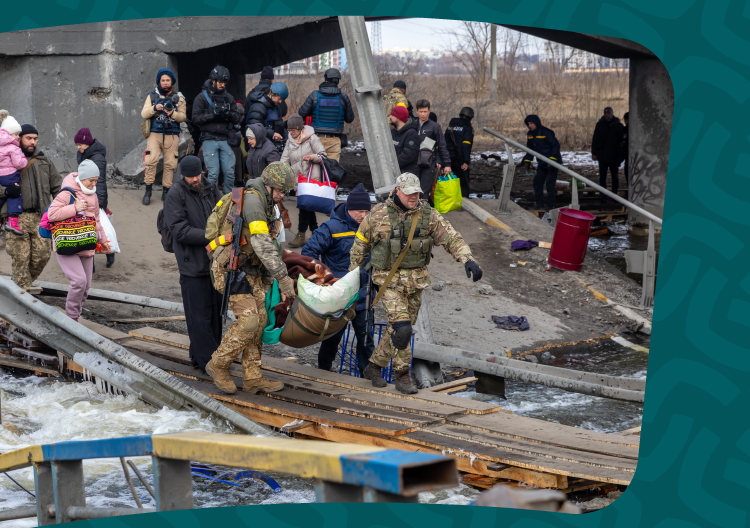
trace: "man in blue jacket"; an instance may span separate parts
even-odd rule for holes
[[[336,278],[340,278],[347,274],[350,263],[350,253],[359,225],[371,208],[370,197],[361,182],[349,195],[346,204],[338,204],[331,213],[331,219],[323,224],[315,231],[302,250],[303,255],[320,260],[328,267]],[[365,309],[369,271],[361,269],[359,297],[356,308],[356,316],[351,322],[357,341],[357,365],[361,376],[364,371],[374,350],[373,333],[367,334],[367,319],[370,318],[369,327],[373,328],[373,313]],[[318,358],[318,368],[330,371],[337,352],[338,346],[346,328],[321,343]]]
[[[562,157],[560,153],[560,145],[552,130],[542,126],[540,119],[535,115],[528,115],[524,121],[529,129],[527,137],[527,147],[558,163],[562,163]],[[558,169],[549,165],[544,161],[537,159],[538,165],[533,184],[535,195],[536,209],[550,210],[555,208],[556,185]],[[528,170],[535,155],[527,153],[520,165],[526,164]],[[546,181],[547,196],[546,205],[544,201],[544,191]]]

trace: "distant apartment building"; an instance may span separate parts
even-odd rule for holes
[[[540,62],[552,63],[566,71],[591,71],[612,70],[617,69],[626,71],[629,67],[629,59],[613,59],[601,56],[565,45],[548,41],[540,54],[539,58]]]
[[[321,73],[330,68],[335,68],[341,71],[346,70],[346,56],[345,49],[343,48],[310,57],[274,68],[274,76],[285,75],[314,75],[319,72]]]

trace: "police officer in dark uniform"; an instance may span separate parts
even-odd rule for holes
[[[459,178],[461,185],[462,197],[468,197],[470,192],[470,181],[469,170],[470,158],[474,135],[473,128],[471,122],[474,116],[474,112],[472,108],[468,107],[461,108],[458,118],[451,119],[445,133],[445,137],[447,149],[450,156],[450,165],[454,174]]]
[[[324,73],[324,82],[320,84],[318,90],[311,93],[299,109],[299,115],[304,118],[312,117],[311,125],[326,151],[327,157],[336,161],[340,159],[344,123],[352,123],[355,117],[350,99],[338,86],[341,76],[340,71],[332,67]]]

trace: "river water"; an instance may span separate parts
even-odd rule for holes
[[[0,369],[0,387],[2,426],[0,430],[0,454],[27,446],[74,440],[82,440],[190,431],[221,433],[235,433],[232,427],[222,421],[203,416],[199,413],[164,409],[158,410],[132,396],[119,396],[100,394],[92,382],[66,383],[38,377],[15,378]],[[213,484],[206,490],[207,480],[194,477],[194,499],[196,508],[259,504],[315,502],[312,480],[268,473],[281,486],[282,492],[277,494],[262,481],[248,480],[239,488],[223,484]],[[126,483],[119,459],[97,459],[84,462],[87,504],[96,507],[137,507]],[[0,473],[0,511],[34,505],[36,500]],[[420,503],[467,504],[476,497],[477,491],[462,485],[454,490],[420,494]],[[33,469],[14,470],[10,475],[26,489],[33,492],[34,486]],[[133,461],[152,484],[151,457],[133,457]],[[133,474],[136,488],[144,507],[155,507],[155,502]],[[36,518],[0,523],[4,528],[37,526]]]

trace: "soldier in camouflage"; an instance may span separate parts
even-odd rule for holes
[[[273,392],[283,389],[283,383],[264,379],[260,370],[261,358],[262,334],[267,322],[265,306],[265,295],[272,285],[274,280],[278,281],[281,293],[292,300],[295,295],[293,284],[281,259],[282,250],[276,238],[273,205],[294,188],[294,176],[290,167],[282,162],[274,162],[267,166],[259,178],[247,180],[242,213],[243,228],[241,233],[249,242],[240,247],[240,269],[247,274],[244,280],[233,288],[229,301],[229,306],[236,318],[206,367],[206,371],[213,379],[218,388],[231,395],[238,390],[229,373],[229,366],[242,354],[243,382],[242,390],[254,394],[260,391]],[[223,293],[225,285],[225,268],[230,252],[228,246],[223,246],[213,257],[212,272],[216,289]],[[231,224],[225,220],[222,233],[231,231]]]
[[[387,117],[391,115],[391,110],[396,106],[402,106],[407,109],[411,118],[411,105],[405,95],[406,87],[405,83],[402,81],[396,81],[392,90],[387,94],[383,95],[383,98],[387,120],[391,128],[396,128]]]
[[[371,251],[372,281],[379,289],[377,300],[382,296],[384,308],[388,318],[387,328],[371,358],[364,375],[376,387],[386,387],[386,382],[382,376],[382,369],[393,358],[393,370],[396,376],[396,389],[410,395],[418,391],[409,374],[411,354],[409,348],[412,332],[421,304],[422,291],[431,284],[430,275],[426,267],[429,263],[433,246],[440,245],[458,261],[465,265],[467,277],[473,276],[475,282],[482,278],[482,270],[473,259],[471,250],[457,231],[434,209],[430,207],[426,200],[420,200],[421,185],[418,177],[408,172],[398,177],[395,189],[386,201],[375,206],[360,224],[350,253],[351,259],[350,271],[363,264]]]

